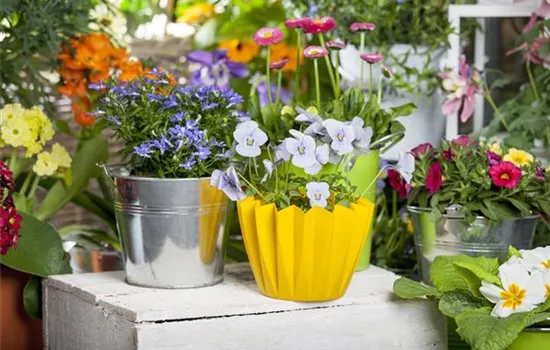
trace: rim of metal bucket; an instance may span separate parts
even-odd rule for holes
[[[407,210],[413,213],[429,213],[433,210],[429,208],[425,208],[414,206],[407,206]],[[535,215],[522,216],[508,219],[502,221],[511,221],[529,219],[533,219],[538,218],[541,216],[537,214],[533,214]],[[445,218],[458,219],[463,219],[465,215],[460,215],[457,211],[456,214],[451,215],[447,214],[442,214],[441,216]],[[491,220],[484,216],[476,216],[476,219],[480,219],[489,220]]]
[[[152,182],[155,181],[178,182],[191,181],[203,180],[207,180],[212,177],[188,178],[162,178],[142,176],[124,175],[115,175],[110,172],[116,169],[126,169],[130,171],[131,167],[124,163],[120,163],[104,164],[99,163],[96,165],[103,169],[106,175],[110,177],[114,177],[124,179],[128,179],[136,181]]]

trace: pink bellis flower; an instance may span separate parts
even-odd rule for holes
[[[376,29],[376,25],[374,23],[358,22],[354,22],[356,23],[352,23],[349,28],[351,32],[356,32],[373,31]]]
[[[335,20],[331,17],[324,17],[320,18],[310,18],[303,28],[304,28],[304,33],[309,34],[318,34],[327,32],[331,31],[336,27]]]
[[[263,27],[256,31],[253,37],[255,43],[261,46],[269,46],[277,43],[281,41],[283,37],[283,33],[280,29],[272,27]]]

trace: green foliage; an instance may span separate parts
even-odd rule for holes
[[[44,73],[57,67],[57,56],[61,51],[62,44],[70,37],[88,31],[88,25],[91,20],[88,12],[100,1],[80,0],[3,0],[0,5],[0,32],[4,35],[0,45],[0,61],[2,65],[0,72],[0,104],[18,102],[27,107],[44,104],[52,112],[53,106],[44,98],[49,94],[45,90],[52,85]]]
[[[439,303],[439,308],[442,313],[447,316],[454,318],[460,314],[468,309],[474,308],[487,307],[491,305],[486,299],[472,295],[470,292],[464,290],[456,289],[442,294]]]
[[[394,282],[393,287],[393,292],[399,297],[405,299],[412,299],[428,297],[440,297],[440,293],[438,292],[436,288],[414,281],[404,277],[401,277]]]
[[[50,275],[70,273],[71,269],[68,259],[61,245],[61,239],[55,229],[49,224],[39,220],[34,216],[21,212],[22,219],[20,233],[21,237],[18,242],[18,247],[9,251],[6,255],[0,257],[0,263],[13,269],[37,276],[46,277]]]
[[[25,286],[23,292],[23,303],[25,311],[33,318],[40,319],[42,315],[42,289],[41,278],[37,276],[31,276]]]

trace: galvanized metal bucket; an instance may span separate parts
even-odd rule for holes
[[[131,176],[129,170],[124,165],[103,165],[106,175],[112,178],[112,188],[114,196],[117,225],[123,251],[127,283],[135,285],[158,288],[190,288],[210,286],[222,281],[224,268],[224,218],[226,210],[226,198],[222,191],[210,186],[210,178],[173,179],[151,178]]]
[[[429,284],[429,269],[435,257],[442,255],[452,255],[465,254],[471,256],[482,256],[496,258],[503,260],[507,257],[509,245],[511,245],[518,249],[530,249],[536,227],[538,216],[528,216],[497,222],[492,222],[484,217],[478,217],[471,223],[467,222],[460,213],[449,213],[440,217],[436,222],[432,220],[429,209],[413,207],[408,207],[415,228],[415,242],[422,280]]]

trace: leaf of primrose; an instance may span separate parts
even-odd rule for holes
[[[500,286],[501,282],[497,275],[490,272],[486,270],[484,266],[479,264],[465,261],[457,261],[453,263],[459,267],[470,271],[482,280]]]
[[[514,256],[521,258],[522,256],[520,252],[514,247],[513,246],[509,246],[508,251],[508,258],[512,258]]]
[[[454,318],[466,310],[472,308],[479,308],[487,306],[488,307],[492,305],[484,298],[478,297],[467,291],[463,290],[456,290],[444,293],[443,294],[439,302],[439,310],[445,315]]]
[[[427,297],[439,297],[439,293],[436,288],[411,280],[407,278],[401,277],[394,282],[393,288],[393,292],[399,297],[403,299],[411,299]]]
[[[490,316],[491,311],[491,307],[484,307],[479,309],[469,309],[463,312],[456,317],[457,329],[457,333],[469,344],[476,350],[503,350],[513,343],[526,326],[531,313],[519,313],[513,314],[506,318],[501,318]]]

